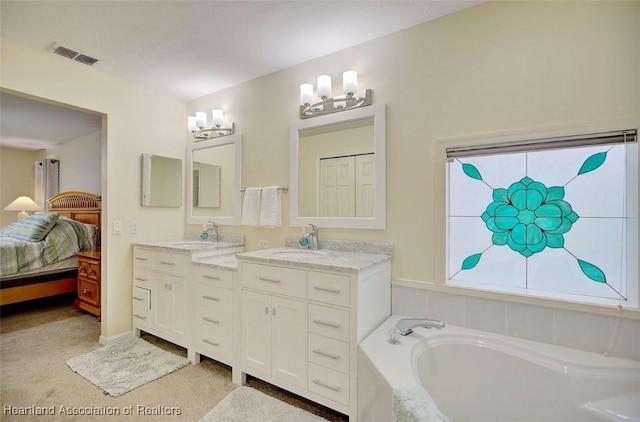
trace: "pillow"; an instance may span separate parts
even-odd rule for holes
[[[1,230],[0,231],[0,236],[8,237],[20,240],[32,242],[38,242],[44,239],[45,237],[57,222],[59,215],[58,213],[46,213],[42,214],[36,214],[26,217],[8,225]]]

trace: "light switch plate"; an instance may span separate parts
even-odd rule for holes
[[[259,248],[264,249],[268,249],[269,247],[269,245],[268,240],[259,240]]]
[[[123,222],[115,220],[117,221],[113,221],[113,234],[116,235],[121,235],[122,233],[122,223]]]
[[[138,234],[139,230],[139,222],[134,220],[135,221],[130,221],[130,233],[133,234]]]

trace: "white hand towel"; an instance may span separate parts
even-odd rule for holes
[[[246,188],[244,194],[242,210],[241,223],[242,225],[257,226],[259,222],[260,212],[261,188]]]
[[[263,227],[280,227],[282,224],[282,219],[280,191],[278,186],[270,186],[262,189],[260,212],[259,225]]]

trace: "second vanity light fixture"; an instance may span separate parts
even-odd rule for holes
[[[314,103],[313,94],[313,84],[305,83],[300,85],[300,118],[305,119],[360,107],[368,106],[372,104],[372,89],[366,89],[363,96],[358,94],[357,72],[353,71],[347,71],[343,73],[343,89],[344,95],[336,97],[332,97],[332,92],[331,77],[327,75],[318,76],[317,81],[317,96],[322,100]]]
[[[212,126],[207,127],[207,114],[204,112],[196,112],[195,116],[188,116],[188,129],[192,132],[193,136],[196,141],[206,140],[222,136],[230,135],[234,133],[234,122],[225,123],[222,109],[212,109]]]

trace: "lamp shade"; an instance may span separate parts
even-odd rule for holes
[[[30,197],[26,196],[20,196],[4,208],[5,211],[20,211],[17,218],[23,218],[28,215],[27,211],[42,211],[42,208],[34,201]]]
[[[222,126],[224,123],[224,119],[223,110],[219,109],[213,109],[212,112],[212,124],[215,126]]]

